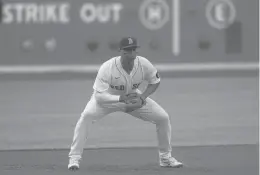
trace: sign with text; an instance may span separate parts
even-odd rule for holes
[[[20,64],[26,65],[45,64],[99,64],[112,57],[118,55],[118,43],[121,37],[130,36],[136,37],[141,47],[138,54],[146,57],[154,62],[163,63],[186,62],[194,62],[253,61],[257,59],[256,54],[258,49],[254,45],[256,38],[253,34],[257,32],[257,17],[254,17],[254,10],[248,11],[243,8],[244,0],[238,0],[234,2],[230,0],[209,0],[207,4],[202,0],[196,1],[190,0],[186,1],[174,0],[133,0],[129,1],[125,0],[115,1],[87,1],[83,0],[71,1],[45,1],[35,0],[34,2],[26,1],[8,2],[4,2],[1,9],[2,15],[0,38],[1,65]],[[230,52],[225,52],[225,33],[219,31],[228,29],[236,20],[240,21],[241,25],[252,25],[240,32],[244,39],[242,45],[243,55],[235,55]],[[253,10],[257,3],[253,1],[248,1],[247,5]],[[233,42],[230,36],[227,44],[232,44]]]
[[[3,16],[2,23],[7,24],[13,23],[17,23],[22,24],[20,23],[31,24],[31,23],[38,24],[46,24],[50,23],[63,24],[69,24],[71,19],[70,14],[71,8],[71,4],[67,2],[59,3],[22,3],[7,3],[3,5],[2,10]],[[78,15],[82,22],[89,23],[96,21],[103,23],[111,21],[115,23],[119,21],[120,16],[120,12],[123,7],[121,3],[98,4],[90,3],[84,3],[78,10]]]

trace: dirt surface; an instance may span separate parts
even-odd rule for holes
[[[49,174],[62,175],[113,175],[117,174],[124,175],[178,175],[258,175],[258,167],[259,163],[258,156],[258,145],[230,145],[228,146],[206,146],[184,147],[173,147],[173,154],[178,160],[182,161],[185,165],[184,167],[176,169],[170,168],[162,168],[158,166],[157,150],[154,148],[134,148],[112,149],[90,149],[84,150],[84,154],[81,163],[80,170],[76,172],[67,171],[68,156],[67,158],[68,150],[46,150],[39,151],[35,150],[27,151],[4,151],[0,152],[0,175],[45,175]]]

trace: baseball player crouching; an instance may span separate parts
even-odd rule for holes
[[[137,55],[136,50],[138,47],[136,38],[126,37],[120,41],[120,56],[114,57],[103,63],[99,70],[93,86],[94,91],[75,127],[73,140],[69,154],[69,158],[68,170],[75,170],[79,169],[79,162],[82,157],[84,147],[86,142],[90,127],[94,122],[111,113],[121,111],[119,112],[124,112],[141,119],[155,124],[157,133],[159,158],[159,165],[162,167],[180,167],[184,165],[175,159],[171,154],[172,149],[171,144],[171,126],[168,114],[162,107],[149,97],[158,87],[160,83],[160,78],[156,68],[152,65],[150,61],[143,57]],[[146,90],[142,93],[138,89],[139,85],[144,81],[149,82]]]

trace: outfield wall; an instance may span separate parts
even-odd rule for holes
[[[73,1],[64,1],[56,0],[42,3],[40,0],[28,1],[28,0],[8,2],[4,0],[2,7],[2,21],[0,35],[0,65],[76,65],[89,65],[93,64],[97,65],[113,56],[117,55],[117,43],[122,36],[136,36],[141,46],[140,54],[149,58],[152,62],[160,64],[169,63],[189,63],[222,62],[258,62],[257,51],[257,34],[258,30],[257,17],[257,0],[239,0],[233,1],[235,12],[223,1],[217,2],[209,13],[218,26],[211,26],[209,21],[206,16],[206,11],[210,6],[206,0],[189,0],[185,1],[171,0],[157,2],[148,2],[144,5],[145,1],[132,0],[102,1],[85,1],[81,0]],[[230,19],[232,23],[227,28],[217,29],[228,24]],[[142,24],[141,9],[143,9],[144,15]]]

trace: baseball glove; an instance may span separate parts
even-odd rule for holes
[[[137,98],[138,96],[138,94],[136,93],[129,93],[131,94],[127,94],[121,95],[119,100],[120,102],[127,103],[132,100]]]
[[[126,105],[126,112],[131,112],[135,110],[143,107],[146,103],[146,101],[139,96],[131,98],[130,98],[125,101]]]
[[[127,94],[121,95],[119,101],[127,104],[132,103],[132,104],[135,103],[139,102],[139,100],[143,100],[142,101],[144,104],[144,100],[141,98],[140,94],[136,93],[129,93],[131,94]]]

